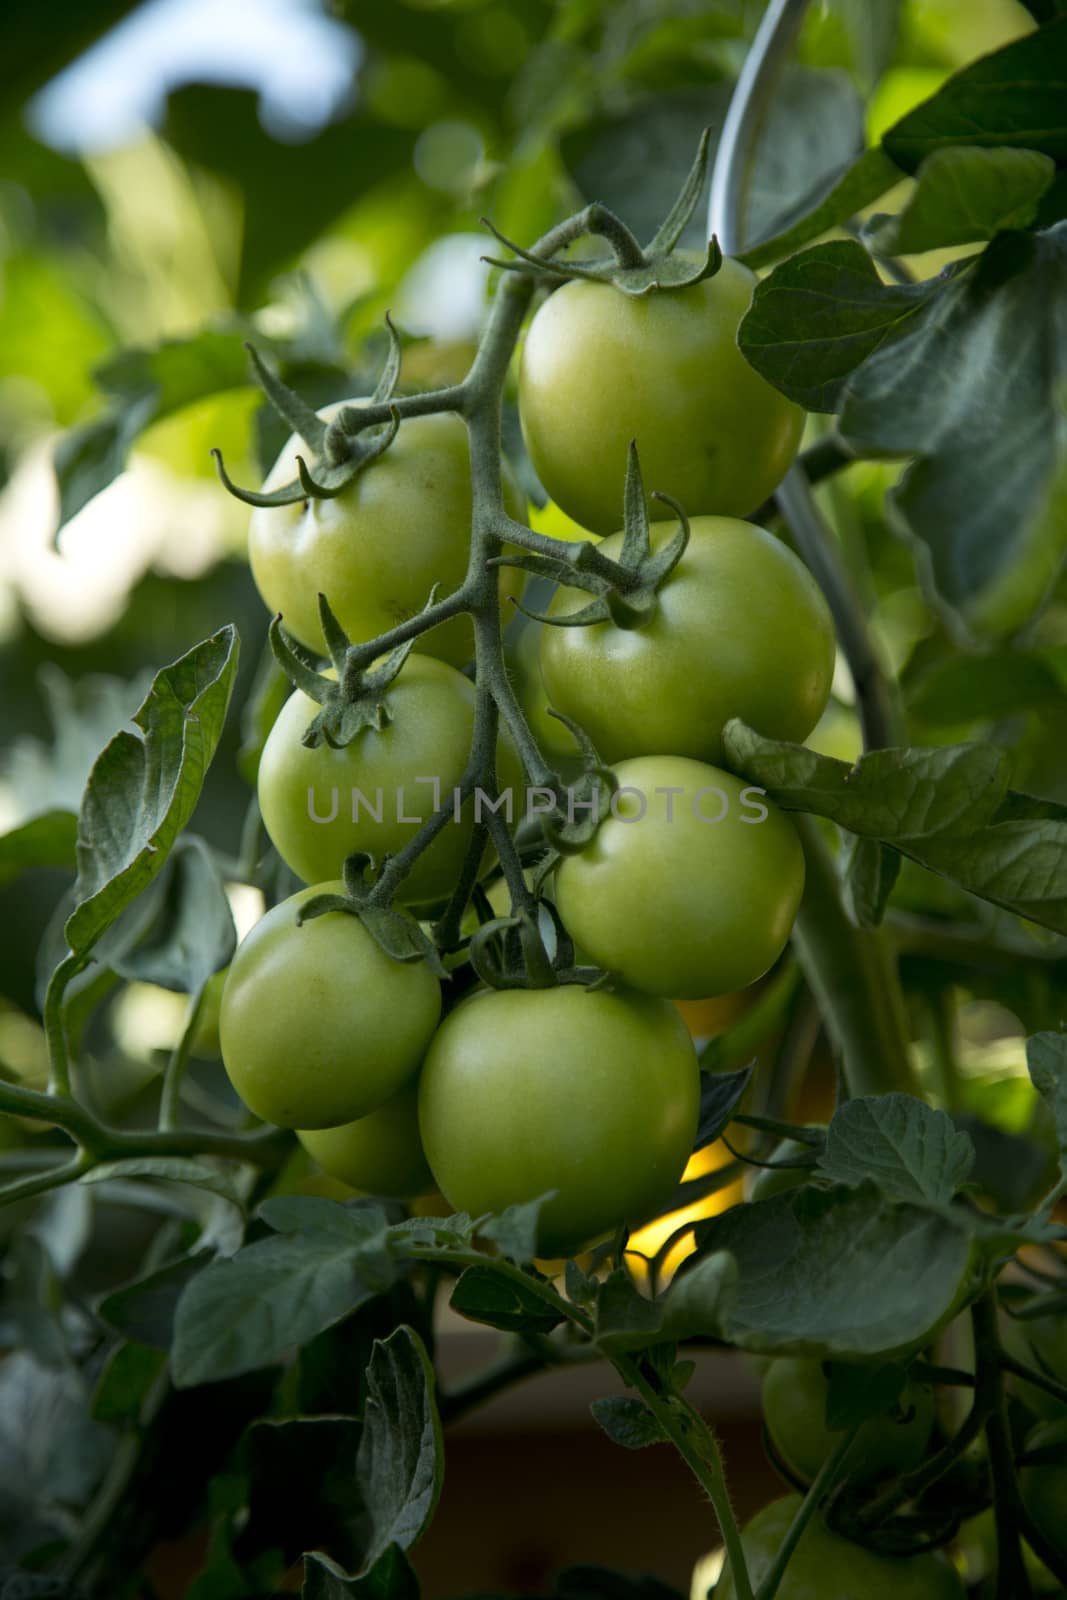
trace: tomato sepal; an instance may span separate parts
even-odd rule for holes
[[[714,275],[721,267],[723,255],[714,235],[708,241],[702,258],[673,253],[702,195],[709,145],[709,130],[704,130],[693,164],[673,205],[648,245],[643,248],[618,216],[595,201],[575,218],[575,231],[567,244],[586,233],[606,239],[611,248],[611,256],[590,260],[559,260],[554,250],[548,257],[517,245],[486,218],[481,218],[483,224],[517,259],[482,258],[497,268],[555,282],[577,279],[609,284],[631,297],[689,287]]]
[[[378,898],[378,888],[388,857],[383,858],[382,868],[368,884],[365,873],[375,870],[373,858],[367,852],[356,852],[346,859],[343,868],[344,894],[328,892],[313,896],[302,906],[297,918],[298,924],[332,912],[340,912],[357,917],[382,951],[398,962],[406,963],[424,960],[436,977],[444,980],[448,975],[436,946],[413,915]]]

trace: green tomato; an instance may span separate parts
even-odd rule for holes
[[[441,1015],[440,985],[424,962],[400,963],[387,956],[355,916],[334,911],[299,924],[299,910],[316,894],[344,892],[339,880],[301,890],[269,911],[240,943],[231,963],[220,1010],[220,1039],[224,1065],[235,1090],[255,1115],[280,1126],[302,1130],[335,1127],[371,1113],[398,1092],[414,1074]]]
[[[965,1590],[957,1573],[945,1558],[932,1553],[896,1558],[873,1552],[834,1533],[816,1513],[800,1538],[777,1592],[777,1600],[963,1600]],[[750,1577],[755,1587],[766,1575],[802,1502],[798,1494],[779,1499],[759,1512],[741,1532]],[[737,1591],[728,1564],[714,1592],[715,1600],[736,1600]]]
[[[422,1147],[418,1127],[418,1082],[414,1079],[383,1104],[363,1118],[334,1128],[299,1131],[298,1138],[324,1172],[359,1191],[388,1198],[407,1199],[430,1193],[435,1187]]]
[[[827,1427],[826,1410],[829,1384],[819,1360],[785,1357],[772,1360],[764,1374],[762,1389],[763,1412],[770,1437],[780,1456],[799,1478],[811,1482],[844,1435]],[[930,1390],[909,1381],[893,1410],[864,1421],[845,1459],[845,1471],[853,1478],[873,1478],[885,1472],[905,1471],[917,1465],[926,1455],[934,1422],[934,1405]]]
[[[288,630],[307,647],[326,653],[316,598],[322,592],[353,642],[368,641],[424,608],[436,583],[440,599],[461,585],[469,560],[472,507],[469,451],[465,424],[456,413],[444,413],[404,420],[390,447],[335,497],[253,510],[249,531],[249,555],[253,576],[268,609],[280,613]],[[471,619],[462,615],[419,637],[414,648],[460,667],[474,654]],[[297,455],[307,456],[307,445],[295,434],[287,443],[263,485],[267,493],[295,479]],[[508,512],[521,519],[526,507],[511,475],[504,467],[504,496]],[[501,568],[501,594],[518,593],[522,580],[516,569]],[[346,405],[358,408],[364,401],[354,399],[325,407],[320,414],[329,420]]]
[[[563,857],[555,873],[554,898],[566,928],[590,959],[645,993],[682,998],[698,998],[740,989],[762,976],[782,953],[799,906],[805,875],[803,852],[794,825],[754,788],[720,769],[681,757],[661,756],[627,760],[614,767],[620,786],[592,841],[580,852]]]
[[[671,494],[692,517],[706,513],[741,516],[753,511],[778,485],[793,459],[804,424],[804,412],[767,383],[743,357],[736,343],[737,328],[750,302],[756,278],[744,265],[728,258],[715,276],[693,286],[631,297],[610,285],[576,280],[563,285],[544,302],[531,323],[522,355],[519,391],[521,425],[532,461],[551,498],[584,528],[608,534],[621,523],[628,445],[636,439],[646,488]],[[653,517],[672,515],[660,501],[649,505]]]
[[[457,669],[431,658],[411,655],[384,697],[386,720],[381,730],[366,726],[347,747],[304,747],[300,738],[319,708],[301,691],[294,692],[281,711],[265,743],[258,774],[258,800],[267,832],[282,858],[299,877],[309,884],[338,874],[346,856],[357,850],[369,852],[379,864],[385,854],[399,851],[441,803],[450,803],[469,759],[474,726],[475,688]],[[452,816],[400,885],[399,898],[409,905],[433,905],[448,896],[458,876],[470,842],[477,796],[463,806],[458,823]],[[500,788],[513,790],[513,816],[521,813],[520,767],[511,742],[502,737],[497,747]]]
[[[736,715],[767,737],[802,743],[816,725],[828,701],[834,669],[835,643],[830,611],[812,575],[784,544],[759,526],[728,517],[699,516],[692,521],[688,548],[660,589],[652,617],[637,628],[621,628],[608,620],[587,626],[545,626],[541,629],[540,668],[550,704],[583,726],[605,760],[667,753],[720,762],[723,724]],[[586,606],[589,596],[584,591],[563,587],[554,596],[547,615],[565,618]],[[604,540],[599,549],[615,558],[621,552],[622,534]],[[654,548],[666,541],[669,530],[654,529]]]
[[[556,1191],[541,1213],[539,1253],[550,1258],[572,1254],[625,1221],[636,1223],[657,1213],[670,1198],[682,1174],[695,1137],[699,1102],[699,1073],[694,1048],[680,1017],[670,1004],[623,991],[590,992],[572,985],[536,990],[481,991],[463,1001],[442,1023],[426,1056],[420,1080],[419,1118],[424,1148],[437,1185],[454,1208],[479,1216]]]

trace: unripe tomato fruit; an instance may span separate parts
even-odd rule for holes
[[[333,880],[298,892],[269,911],[240,943],[231,963],[220,1010],[220,1039],[224,1065],[236,1092],[256,1115],[279,1126],[303,1130],[334,1127],[367,1115],[396,1094],[415,1072],[440,1016],[441,994],[438,982],[424,962],[399,963],[385,954],[355,916],[334,911],[298,925],[297,913],[315,894],[344,892],[341,882]]]
[[[300,739],[319,707],[298,689],[284,705],[266,741],[259,766],[258,793],[264,824],[276,849],[297,876],[310,884],[338,874],[346,856],[357,850],[369,852],[379,865],[384,854],[399,851],[435,811],[438,798],[452,805],[454,791],[468,763],[474,726],[475,688],[456,668],[431,658],[411,655],[383,697],[388,720],[381,730],[366,726],[347,747],[303,746]],[[399,886],[398,899],[410,905],[434,905],[451,893],[465,857],[473,828],[474,797],[463,806],[459,823],[453,815]],[[521,813],[521,767],[510,740],[502,736],[498,744],[498,779],[502,789],[512,788],[516,816]]]
[[[540,648],[542,677],[550,704],[582,725],[605,760],[666,753],[721,762],[723,725],[738,716],[764,736],[801,743],[815,727],[829,699],[835,660],[834,630],[828,607],[811,573],[785,545],[761,527],[729,517],[695,517],[687,550],[657,592],[655,613],[637,628],[621,628],[608,620],[585,626],[542,626]],[[588,593],[560,587],[548,608],[548,616],[566,617],[588,604]],[[604,540],[600,550],[617,559],[623,546],[621,533]],[[654,528],[653,547],[658,548],[674,530]]]
[[[406,1199],[424,1195],[435,1189],[419,1136],[417,1113],[418,1095],[417,1082],[414,1078],[397,1093],[363,1118],[334,1128],[299,1131],[298,1139],[324,1172],[355,1189],[386,1198]]]
[[[684,758],[660,755],[621,762],[614,769],[621,786],[591,842],[579,852],[562,858],[556,870],[553,896],[566,928],[591,961],[619,975],[636,990],[663,996],[698,998],[743,988],[764,974],[784,949],[801,899],[805,872],[803,853],[794,825],[755,789],[727,772]]]
[[[817,1512],[805,1529],[793,1553],[777,1591],[777,1600],[963,1600],[964,1589],[958,1574],[945,1558],[930,1553],[903,1557],[886,1556],[867,1549],[831,1531]],[[761,1510],[741,1532],[750,1579],[755,1587],[767,1573],[802,1502],[798,1493],[780,1499]],[[728,1564],[715,1591],[715,1600],[736,1600],[737,1591]]]
[[[699,1074],[694,1047],[676,1010],[668,1003],[622,991],[591,992],[571,985],[535,990],[480,991],[458,1005],[435,1034],[420,1075],[419,1119],[424,1148],[438,1187],[456,1209],[477,1216],[558,1191],[542,1210],[537,1249],[545,1257],[569,1256],[624,1221],[638,1222],[654,1214],[668,1201],[683,1171],[695,1137],[699,1103]]]
[[[736,342],[738,325],[750,302],[756,278],[742,263],[726,258],[717,274],[699,284],[632,297],[608,284],[571,280],[549,296],[531,322],[521,359],[519,398],[523,434],[536,471],[552,499],[581,526],[605,535],[621,523],[628,445],[636,439],[645,487],[672,495],[691,517],[706,513],[741,516],[753,511],[778,485],[793,459],[803,428],[804,412],[765,381],[743,357]],[[650,505],[652,516],[672,515],[659,501]]]
[[[811,1482],[844,1435],[827,1427],[826,1408],[829,1384],[819,1360],[785,1357],[772,1360],[763,1375],[762,1398],[764,1418],[772,1441],[780,1456],[799,1478]],[[917,1465],[926,1453],[934,1423],[934,1406],[930,1390],[909,1381],[892,1411],[864,1421],[845,1459],[845,1473],[852,1478],[871,1478],[888,1471],[905,1471]]]
[[[307,647],[326,653],[316,598],[321,591],[353,642],[366,642],[424,608],[435,583],[441,599],[458,587],[466,574],[470,547],[472,506],[469,451],[465,424],[455,412],[405,419],[384,455],[368,464],[336,497],[253,510],[249,530],[249,557],[254,580],[269,610],[281,613],[286,628]],[[459,616],[418,637],[414,649],[461,667],[473,654],[473,631],[469,616]],[[296,434],[288,441],[263,485],[267,493],[297,478],[296,455],[308,458],[308,447]],[[503,470],[505,503],[509,512],[521,520],[526,506],[506,465]],[[518,593],[522,579],[516,569],[501,568],[501,594]],[[329,421],[346,405],[357,408],[366,402],[356,398],[323,408],[321,416]]]

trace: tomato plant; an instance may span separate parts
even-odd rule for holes
[[[564,285],[536,312],[523,347],[519,397],[523,432],[534,465],[554,501],[582,526],[601,534],[612,534],[622,519],[622,483],[628,443],[636,438],[649,486],[675,494],[691,514],[744,515],[756,509],[779,483],[793,458],[803,426],[803,412],[757,374],[737,349],[737,329],[750,304],[756,276],[740,262],[728,259],[714,276],[672,293],[624,299],[607,284],[576,281]]]
[[[549,704],[581,724],[606,760],[671,753],[714,763],[722,761],[722,728],[735,715],[766,736],[802,742],[812,730],[827,704],[834,665],[834,635],[826,603],[808,571],[786,547],[760,527],[731,518],[701,516],[691,520],[688,547],[658,593],[652,618],[638,627],[622,627],[608,621],[586,627],[546,626],[541,638],[541,667]],[[578,612],[585,598],[578,590],[560,589],[549,610],[550,620]],[[623,541],[615,535],[598,546],[603,553],[615,556]]]
[[[286,1128],[333,1128],[377,1110],[412,1077],[441,1012],[440,986],[424,964],[403,965],[389,959],[355,918],[338,912],[300,919],[316,895],[338,886],[327,884],[304,890],[275,906],[249,933],[235,952],[223,992],[219,1025],[222,1058],[231,1081],[247,1105],[259,1116]]]
[[[112,52],[79,53],[129,5],[57,0],[44,31],[19,0],[5,36],[6,134],[0,201],[0,903],[0,1600],[204,1600],[297,1593],[314,1600],[523,1593],[548,1600],[834,1600],[1021,1600],[1064,1591],[1067,1370],[1067,560],[1063,530],[1067,253],[1063,111],[1067,25],[1061,0],[694,6],[663,0],[460,0],[247,9],[242,88],[184,83],[170,36],[152,79],[153,8],[137,13],[138,91],[167,105],[152,133],[97,149],[93,127],[123,99],[99,77],[90,119],[69,98]],[[487,1404],[481,1439],[452,1427]]]
[[[732,774],[682,757],[644,757],[622,762],[613,769],[618,785],[609,813],[585,850],[564,856],[556,870],[554,892],[564,923],[583,950],[596,962],[641,991],[693,999],[738,990],[762,976],[783,951],[798,908],[804,884],[804,856],[792,822]]]

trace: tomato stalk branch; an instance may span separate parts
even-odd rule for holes
[[[247,1134],[230,1134],[208,1129],[140,1131],[115,1128],[99,1120],[79,1102],[0,1081],[0,1112],[32,1118],[54,1125],[68,1134],[91,1165],[112,1160],[140,1156],[205,1154],[244,1160],[269,1168],[279,1164],[290,1144],[288,1135],[272,1127]],[[54,1179],[58,1171],[66,1174],[65,1182],[82,1175],[89,1168],[81,1161],[35,1176]],[[10,1185],[0,1196],[18,1198],[10,1194]]]
[[[737,1600],[755,1600],[736,1517],[733,1512],[719,1447],[712,1431],[696,1409],[684,1397],[674,1393],[665,1394],[658,1378],[653,1376],[638,1358],[616,1355],[611,1358],[622,1379],[637,1391],[707,1494],[715,1512],[733,1575]]]
[[[824,1461],[798,1509],[766,1574],[757,1589],[755,1600],[774,1600],[791,1558],[808,1524],[817,1511],[820,1503],[839,1477],[846,1457],[858,1433],[861,1424],[857,1424],[846,1432]]]
[[[182,1084],[197,1027],[203,1006],[207,985],[206,981],[189,995],[182,1034],[167,1063],[164,1073],[161,1095],[158,1123],[159,1131],[169,1131],[177,1128],[180,1120],[180,1113]]]
[[[1024,1562],[1020,1539],[1025,1518],[1015,1469],[1004,1395],[994,1293],[986,1292],[971,1308],[976,1360],[976,1387],[975,1408],[983,1410],[990,1469],[993,1483],[993,1508],[997,1547],[996,1600],[1025,1600],[1033,1593]]]

